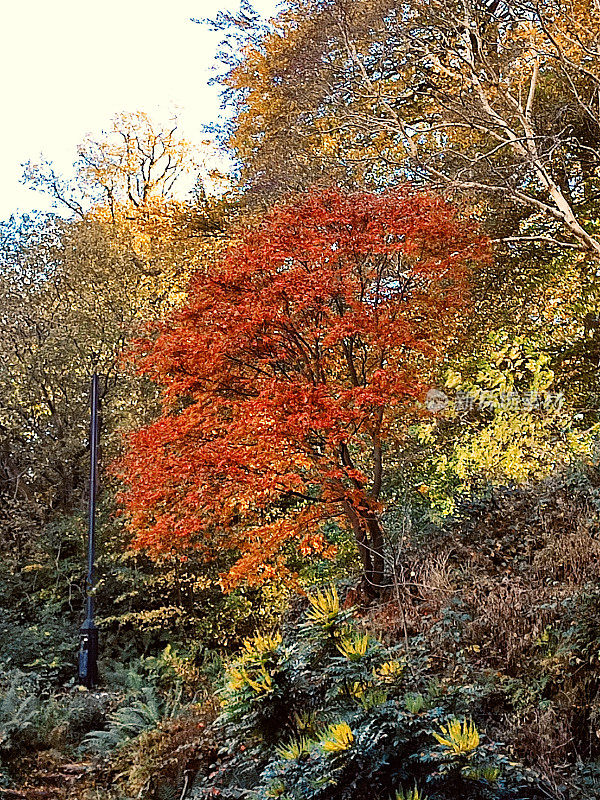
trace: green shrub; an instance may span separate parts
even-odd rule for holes
[[[0,702],[0,753],[9,754],[16,749],[30,744],[37,738],[36,729],[40,707],[38,698],[23,687],[20,680],[21,676],[17,673],[13,677],[9,685],[2,695]]]
[[[202,798],[221,791],[224,798],[247,795],[255,800],[350,800],[354,798],[429,797],[438,800],[501,798],[531,800],[543,796],[539,777],[511,762],[500,746],[486,738],[476,724],[478,687],[432,686],[423,654],[386,646],[359,628],[349,609],[342,609],[334,589],[309,596],[309,608],[302,622],[284,634],[261,635],[247,641],[239,657],[228,666],[221,694],[223,712],[216,724],[222,743],[220,762],[213,771],[198,778],[194,797]]]

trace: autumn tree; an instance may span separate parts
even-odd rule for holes
[[[43,159],[38,162],[27,162],[24,166],[24,181],[31,186],[47,193],[79,216],[85,216],[91,205],[105,205],[114,210],[117,206],[138,208],[157,198],[172,199],[183,181],[191,188],[196,181],[202,165],[200,151],[181,135],[176,116],[164,123],[153,120],[146,112],[136,111],[114,115],[108,126],[97,134],[88,134],[78,147],[73,178],[66,178],[56,173],[51,163]]]
[[[80,501],[86,475],[89,378],[95,369],[103,374],[102,391],[117,401],[116,417],[124,410],[125,398],[133,392],[133,385],[119,369],[120,351],[150,313],[144,288],[145,276],[141,274],[128,244],[101,225],[87,221],[67,222],[55,217],[19,221],[2,226],[7,245],[0,258],[0,287],[3,295],[0,305],[0,463],[6,481],[0,481],[15,497],[30,500],[45,519],[55,510],[67,511]],[[111,428],[112,407],[106,408],[107,422]]]
[[[267,24],[249,2],[243,1],[239,13],[222,11],[208,24],[222,33],[224,40],[218,56],[223,68],[219,81],[222,87],[223,102],[231,111],[218,131],[223,143],[238,160],[240,183],[255,201],[276,198],[287,191],[300,191],[312,185],[343,185],[356,179],[362,161],[367,170],[371,161],[363,146],[353,146],[350,131],[343,131],[339,115],[327,99],[329,92],[335,93],[343,84],[343,71],[347,65],[335,44],[330,23],[314,3],[288,3],[278,16]]]
[[[165,314],[176,303],[182,302],[190,275],[215,255],[225,226],[221,203],[204,198],[175,198],[177,180],[195,180],[198,167],[194,148],[178,134],[176,122],[166,127],[155,123],[143,112],[116,115],[107,130],[87,137],[79,147],[73,180],[64,180],[48,163],[26,164],[25,179],[33,186],[51,194],[66,216],[51,214],[13,220],[0,226],[3,247],[0,253],[0,397],[0,469],[8,495],[30,499],[44,517],[53,511],[64,512],[80,499],[85,471],[88,380],[93,371],[101,371],[110,400],[105,409],[105,445],[119,423],[124,424],[123,409],[132,407],[133,384],[121,368],[120,354],[130,339],[139,334],[142,324]],[[138,412],[143,415],[145,402],[138,396]]]
[[[500,194],[544,221],[535,232],[528,230],[510,240],[537,238],[600,256],[600,243],[588,218],[590,194],[595,191],[598,166],[596,155],[600,126],[596,102],[600,88],[600,75],[595,64],[600,33],[597,7],[591,2],[560,3],[519,0],[504,2],[442,0],[428,5],[415,4],[404,13],[394,4],[383,13],[375,37],[380,58],[397,58],[401,65],[397,82],[378,79],[377,65],[364,41],[359,44],[353,31],[352,12],[342,3],[332,3],[342,43],[354,72],[357,92],[372,104],[361,119],[375,134],[384,120],[404,150],[407,168],[422,172],[437,185],[448,185],[493,197]],[[392,33],[391,50],[386,43],[385,29]]]
[[[156,389],[124,365],[121,353],[149,320],[161,318],[176,300],[181,303],[183,269],[201,268],[202,252],[210,251],[219,236],[219,226],[198,207],[185,237],[168,215],[140,220],[136,227],[112,223],[110,215],[68,219],[44,214],[16,218],[0,226],[0,510],[0,647],[11,650],[13,664],[23,666],[41,655],[49,663],[54,659],[41,630],[51,625],[54,646],[68,655],[64,673],[72,674],[73,635],[81,621],[80,610],[85,597],[84,571],[89,458],[89,390],[91,373],[100,373],[101,412],[99,510],[97,522],[98,610],[106,630],[112,630],[129,647],[140,636],[162,642],[168,627],[172,638],[193,636],[205,642],[227,641],[251,626],[250,601],[238,596],[224,597],[218,586],[218,562],[207,567],[200,560],[151,562],[141,554],[126,552],[127,536],[115,514],[113,483],[106,467],[122,450],[122,432],[154,419],[158,411]],[[36,647],[31,648],[32,630],[39,628]],[[227,632],[220,627],[218,619],[227,619]],[[23,649],[10,649],[23,637]]]
[[[485,241],[441,199],[404,188],[379,195],[325,190],[311,192],[273,210],[258,225],[240,230],[235,244],[211,273],[197,276],[185,306],[163,324],[156,338],[139,343],[139,368],[164,388],[162,417],[133,435],[121,469],[126,485],[124,498],[137,546],[157,555],[197,548],[208,555],[224,548],[239,552],[239,558],[224,583],[262,582],[285,568],[284,547],[293,541],[305,555],[328,550],[322,524],[334,518],[354,532],[366,583],[376,591],[384,582],[384,532],[381,515],[388,455],[401,433],[399,418],[423,391],[424,377],[456,333],[456,320],[465,302],[467,274],[471,263],[485,257]]]
[[[198,175],[188,169],[194,151],[186,152],[177,131],[155,125],[142,114],[120,116],[109,130],[89,136],[80,148],[80,158],[73,180],[65,180],[47,164],[29,165],[27,173],[34,185],[53,194],[58,213],[16,217],[0,226],[0,542],[6,573],[16,574],[15,583],[0,585],[0,605],[4,608],[19,595],[35,615],[34,587],[21,570],[31,563],[47,572],[57,597],[79,595],[81,560],[72,557],[84,541],[80,516],[86,501],[89,471],[89,389],[91,373],[99,371],[102,402],[100,503],[106,514],[98,524],[100,560],[114,565],[118,576],[136,585],[138,568],[148,560],[128,554],[120,571],[121,541],[108,524],[115,498],[104,466],[121,452],[122,432],[155,417],[156,390],[124,366],[121,352],[149,321],[159,319],[183,301],[191,272],[208,268],[226,235],[228,203],[198,193],[185,195]],[[155,575],[162,589],[153,606],[167,607],[169,597],[182,598],[169,576],[182,574],[170,564],[153,564],[145,576]],[[201,589],[214,600],[221,595],[204,573]],[[198,575],[203,568],[188,561],[186,575]],[[73,609],[70,598],[61,608]]]
[[[595,223],[600,125],[597,100],[600,89],[598,63],[600,24],[597,7],[591,0],[560,2],[461,0],[399,3],[391,0],[290,0],[269,26],[246,13],[220,17],[221,28],[244,36],[245,48],[225,51],[224,96],[235,110],[222,133],[240,159],[244,186],[260,196],[306,185],[306,180],[345,180],[354,185],[388,185],[402,178],[469,195],[479,204],[485,196],[487,208],[481,209],[496,237],[512,245],[536,241],[559,248],[581,250],[598,258],[600,249]]]

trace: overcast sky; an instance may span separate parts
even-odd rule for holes
[[[38,159],[41,152],[64,170],[75,160],[75,148],[87,132],[100,130],[115,112],[138,110],[167,113],[173,105],[179,107],[186,138],[202,140],[201,125],[213,121],[219,114],[218,89],[207,86],[220,36],[189,20],[214,16],[220,8],[238,9],[240,0],[56,0],[4,0],[0,25],[0,73],[2,77],[2,123],[0,127],[0,220],[15,211],[47,206],[42,197],[19,184],[22,161]],[[276,9],[277,0],[256,0],[254,7],[268,16]]]

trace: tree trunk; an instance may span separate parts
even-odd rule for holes
[[[344,505],[345,512],[351,524],[361,560],[363,571],[363,579],[372,573],[372,565],[371,552],[367,540],[365,527],[355,508],[347,501]]]
[[[380,594],[384,586],[385,581],[384,570],[384,557],[383,553],[384,539],[383,530],[378,515],[371,510],[365,520],[369,535],[372,569],[370,580],[372,588],[376,595]]]
[[[346,501],[344,508],[353,530],[362,564],[363,572],[362,581],[365,591],[369,596],[376,597],[380,595],[385,583],[383,546],[384,542],[383,528],[376,512],[368,508],[356,508],[350,503]]]

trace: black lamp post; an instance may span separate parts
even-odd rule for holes
[[[86,580],[86,618],[80,629],[79,665],[78,674],[80,684],[91,689],[97,684],[98,680],[97,660],[98,656],[98,630],[94,623],[93,614],[94,559],[95,555],[95,525],[98,460],[99,423],[98,416],[99,399],[98,386],[98,375],[94,372],[91,383],[90,449],[91,466],[90,471],[89,510],[88,563],[88,570]]]

